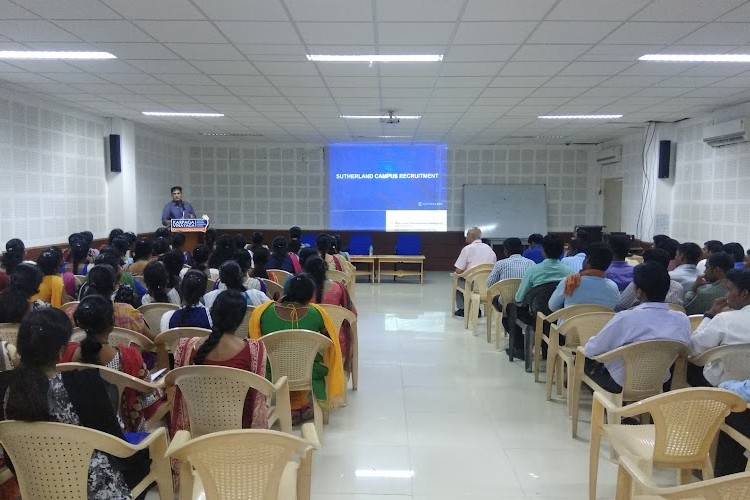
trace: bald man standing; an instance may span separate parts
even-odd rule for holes
[[[467,231],[466,238],[467,245],[462,249],[458,258],[455,264],[455,272],[459,274],[480,264],[495,264],[497,259],[496,255],[491,247],[481,241],[481,230],[477,227],[472,227]],[[457,311],[453,314],[457,316],[464,316],[464,295],[457,291],[456,296]],[[459,285],[463,285],[466,281],[462,278],[459,278]]]

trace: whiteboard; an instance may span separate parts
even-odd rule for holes
[[[465,229],[476,226],[482,230],[482,237],[497,240],[513,237],[518,237],[525,241],[530,234],[538,233],[543,235],[547,233],[547,216],[546,185],[463,185],[464,203],[464,225]]]

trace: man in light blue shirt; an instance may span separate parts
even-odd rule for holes
[[[516,302],[522,302],[527,292],[534,287],[544,283],[561,281],[570,274],[572,274],[571,269],[560,262],[559,257],[562,253],[563,247],[563,242],[557,235],[549,234],[543,238],[542,247],[545,258],[541,263],[531,266],[524,274],[520,285],[515,297]]]
[[[671,279],[680,283],[683,287],[684,293],[692,289],[696,280],[700,275],[697,269],[697,264],[702,254],[702,249],[695,243],[687,242],[679,245],[676,253],[675,260],[676,268],[669,273]]]
[[[589,247],[587,256],[583,264],[583,270],[578,274],[574,274],[561,281],[550,298],[548,304],[551,311],[578,304],[599,304],[614,308],[621,297],[616,283],[604,276],[612,261],[612,253],[607,247],[597,244]]]
[[[602,330],[588,341],[584,347],[585,354],[589,357],[597,356],[634,342],[652,340],[675,340],[691,346],[691,334],[689,318],[683,313],[671,310],[664,301],[670,286],[669,274],[663,266],[655,262],[647,262],[634,268],[634,281],[636,293],[642,304],[633,309],[620,312],[605,325]],[[615,393],[621,393],[624,380],[624,363],[621,358],[610,361],[603,365],[587,357],[584,370],[591,378],[606,390]],[[668,371],[663,381],[668,382],[670,375]]]

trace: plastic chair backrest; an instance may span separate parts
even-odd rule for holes
[[[353,312],[341,306],[330,304],[320,304],[321,307],[327,312],[337,332],[341,329],[343,322],[346,321],[351,325],[353,329],[356,327],[357,317]]]
[[[690,322],[690,326],[691,332],[694,332],[703,320],[704,318],[705,317],[701,314],[696,314],[694,315],[689,315],[688,317]]]
[[[473,268],[470,273],[467,274],[466,281],[466,289],[469,290],[473,293],[478,293],[480,297],[485,298],[487,291],[486,281],[492,269],[480,268],[481,269]]]
[[[110,345],[117,346],[122,344],[128,346],[135,343],[141,350],[152,350],[154,346],[153,341],[138,332],[124,328],[118,327],[114,327],[108,336]]]
[[[235,332],[235,336],[241,339],[245,339],[248,338],[249,330],[249,326],[248,326],[250,318],[255,307],[248,305],[244,316],[242,321],[238,327]]]
[[[14,345],[18,344],[17,343],[18,332],[20,324],[16,323],[0,323],[0,341],[5,341]]]
[[[88,485],[89,469],[92,453],[97,450],[120,457],[126,457],[133,454],[133,449],[127,443],[106,433],[80,426],[66,424],[45,422],[36,422],[2,421],[0,425],[0,442],[13,463],[18,481],[21,495],[24,500],[68,500],[88,498]]]
[[[269,397],[274,393],[274,386],[266,379],[246,370],[221,366],[187,366],[174,369],[166,375],[165,383],[167,387],[178,386],[187,404],[191,435],[196,437],[215,432],[242,428],[242,420],[245,400],[248,391],[252,388]]]
[[[532,317],[536,317],[537,312],[547,315],[551,313],[548,304],[548,302],[552,294],[555,290],[559,282],[546,282],[532,288],[527,292],[519,306],[520,307],[528,307]]]
[[[283,294],[283,287],[279,284],[272,280],[263,278],[259,279],[266,285],[266,289],[265,294],[272,300],[276,300],[280,299]]]
[[[211,278],[207,279],[206,288],[206,293],[207,293],[216,289],[216,280],[210,279]]]
[[[330,269],[326,271],[326,275],[327,279],[341,283],[345,285],[351,280],[350,275],[344,271],[330,270]]]
[[[268,358],[270,362],[273,379],[277,381],[280,376],[287,376],[290,390],[309,390],[311,386],[313,363],[318,352],[323,352],[333,344],[329,338],[317,332],[301,329],[297,330],[282,330],[262,336],[262,340],[267,350]]]
[[[150,393],[158,390],[158,387],[154,384],[132,376],[120,371],[109,368],[105,366],[85,363],[71,362],[67,363],[58,363],[56,366],[60,372],[84,369],[94,369],[98,370],[101,377],[104,381],[116,387],[118,394],[118,401],[122,401],[122,394],[125,388],[133,389],[141,393]]]
[[[704,366],[713,361],[719,361],[723,372],[721,381],[730,380],[745,380],[750,379],[750,343],[745,344],[733,344],[720,346],[710,349],[699,356],[691,359],[693,363],[700,366]]]
[[[421,239],[418,234],[404,233],[400,233],[397,238],[394,250],[394,255],[421,255]]]
[[[161,333],[161,326],[160,324],[162,316],[167,312],[179,309],[179,305],[168,303],[150,303],[139,307],[138,310],[142,314],[149,329],[155,336]]]
[[[287,271],[281,269],[277,269],[273,268],[274,269],[267,269],[267,272],[275,274],[282,284],[288,277],[293,276],[293,274]]]
[[[348,248],[349,254],[354,255],[368,255],[369,251],[369,248],[372,244],[372,238],[371,234],[367,233],[352,233],[349,239]]]
[[[557,327],[559,334],[565,336],[565,347],[574,348],[580,345],[584,345],[588,340],[595,335],[615,316],[615,312],[594,312],[576,315],[565,320],[562,324]]]
[[[609,352],[606,356],[612,355],[609,359],[622,358],[625,368],[625,375],[623,383],[622,397],[623,401],[636,401],[662,393],[665,374],[680,355],[687,356],[688,352],[687,346],[680,342],[669,340],[650,340],[632,343]]]
[[[654,467],[665,464],[671,467],[681,463],[690,464],[704,461],[721,425],[731,411],[741,411],[746,407],[746,403],[738,395],[722,389],[710,388],[689,388],[665,393],[649,401],[649,406],[655,429],[654,453],[653,457]]]
[[[65,303],[60,306],[59,309],[67,313],[67,311],[78,306],[79,302],[80,301],[71,301],[66,303]]]
[[[170,456],[184,462],[189,462],[200,477],[205,493],[205,500],[238,499],[267,500],[278,500],[282,475],[289,462],[296,462],[312,447],[309,443],[295,436],[276,431],[266,430],[245,429],[213,433],[191,440],[171,451]]]
[[[685,308],[681,305],[673,303],[668,303],[668,306],[670,310],[679,312],[686,313],[686,312]]]
[[[487,294],[488,304],[495,295],[500,295],[502,299],[502,304],[509,304],[514,302],[516,293],[522,280],[518,278],[512,278],[508,279],[500,280],[487,289]]]

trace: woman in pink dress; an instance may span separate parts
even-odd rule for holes
[[[322,258],[317,256],[311,256],[304,261],[303,267],[304,271],[310,275],[316,286],[316,291],[311,302],[319,304],[330,304],[343,307],[351,311],[356,315],[357,313],[356,309],[345,286],[341,283],[329,280],[325,277],[328,266]],[[348,322],[344,322],[341,327],[339,334],[339,341],[341,348],[345,371],[351,372],[352,355],[351,328]]]

